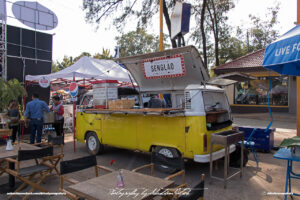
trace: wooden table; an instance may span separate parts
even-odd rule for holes
[[[0,161],[6,158],[12,158],[17,157],[20,146],[22,150],[32,150],[39,149],[41,148],[30,144],[24,143],[20,143],[18,144],[13,145],[13,150],[7,151],[6,149],[6,145],[0,146]],[[15,178],[10,173],[9,175],[9,185],[11,188],[15,186]],[[9,168],[14,170],[15,168],[15,164],[11,162],[9,164]]]
[[[12,132],[12,129],[0,129],[0,137],[2,137],[6,135],[7,135],[11,136]]]
[[[117,171],[97,177],[72,185],[65,189],[80,197],[91,200],[108,200],[131,199],[144,199],[158,195],[153,193],[157,193],[163,189],[167,188],[174,184],[174,181],[168,180],[143,174],[122,169],[123,173],[124,187],[116,187],[118,171]]]

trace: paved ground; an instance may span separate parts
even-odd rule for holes
[[[205,173],[205,199],[210,199],[214,200],[225,199],[236,200],[241,199],[245,200],[260,199],[283,199],[284,196],[266,195],[267,192],[283,192],[284,190],[286,167],[286,162],[272,158],[275,151],[269,153],[259,153],[259,157],[260,163],[258,169],[251,154],[249,156],[249,161],[244,171],[244,175],[242,178],[236,177],[229,181],[226,189],[223,188],[223,183],[218,181],[214,181],[209,185],[209,165],[190,162],[186,162],[186,177],[188,186],[192,186],[198,182],[202,173]],[[137,152],[113,148],[106,148],[105,153],[96,157],[99,164],[109,166],[110,161],[114,159],[118,168],[132,169],[150,162],[150,155],[146,153]],[[291,137],[296,134],[294,116],[289,115],[282,118],[278,118],[274,121],[273,126],[277,130],[275,134],[275,145],[279,145],[282,139],[286,137]],[[235,125],[246,126],[266,127],[270,121],[265,114],[260,114],[254,119],[246,115],[234,116]],[[65,160],[88,155],[84,144],[76,143],[76,152],[73,151],[72,135],[68,134],[66,138],[66,143],[64,148],[65,154]],[[51,192],[57,192],[59,185],[59,180],[57,176],[53,176],[48,178],[43,186],[47,187]],[[89,169],[77,173],[72,177],[79,180],[85,180],[94,176],[94,169]],[[293,181],[293,191],[300,193],[300,182]],[[43,195],[43,199],[65,199],[61,196],[56,196],[44,197]],[[0,176],[0,183],[7,183],[7,175]],[[297,173],[300,173],[300,163],[295,163],[294,168]],[[218,164],[219,171],[222,172],[222,160]],[[166,174],[156,173],[156,175],[162,177],[167,176]],[[36,196],[29,199],[41,199],[41,196]],[[7,197],[4,193],[0,198],[6,199]],[[177,182],[180,183],[178,178]]]

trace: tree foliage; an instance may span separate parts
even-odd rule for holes
[[[115,38],[117,42],[117,43],[120,47],[120,57],[129,56],[140,54],[143,54],[152,52],[159,51],[159,46],[160,40],[158,36],[155,36],[151,34],[147,34],[145,30],[141,28],[137,28],[137,30],[136,31],[132,31],[126,34],[124,34]],[[165,42],[164,46],[168,47],[168,46]],[[166,40],[167,37],[165,35],[164,39]]]
[[[222,43],[227,41],[230,37],[230,27],[227,22],[228,18],[227,13],[235,6],[233,0],[204,0],[201,2],[196,1],[193,7],[193,12],[196,22],[198,22],[192,33],[192,37],[196,44],[203,47],[202,52],[204,59],[204,61],[205,67],[213,62],[215,66],[220,64],[221,51],[220,48],[223,46]],[[210,57],[212,54],[214,58]]]
[[[0,80],[0,111],[2,112],[7,109],[8,105],[11,100],[24,100],[20,97],[22,97],[27,94],[26,93],[22,84],[16,79],[12,79],[6,82],[1,77]]]
[[[272,7],[268,8],[268,12],[266,14],[264,19],[262,19],[253,15],[249,15],[249,17],[252,23],[252,25],[249,31],[248,39],[249,43],[249,50],[250,52],[264,48],[273,41],[278,38],[279,34],[278,31],[274,27],[278,22],[277,17],[279,9],[279,4],[278,4],[274,7]]]
[[[143,1],[132,0],[83,0],[83,9],[86,15],[85,17],[87,21],[91,23],[102,24],[105,19],[112,19],[115,27],[121,32],[123,32],[124,27],[128,24],[136,23],[136,27],[144,29],[148,27],[148,25],[152,25],[153,16],[159,13],[159,0],[141,0]],[[163,0],[163,10],[164,18],[168,28],[169,36],[171,33],[171,23],[169,14],[169,10],[174,7],[176,0],[171,0],[169,1]],[[170,38],[173,48],[176,47],[176,41]]]
[[[93,58],[102,59],[112,59],[112,56],[109,49],[104,49],[103,47],[101,55],[100,53],[95,53],[97,54],[93,55]]]
[[[247,29],[239,26],[236,30],[228,22],[228,14],[235,5],[236,0],[191,0],[192,8],[192,16],[194,17],[196,26],[192,29],[190,38],[199,49],[203,57],[205,66],[218,65],[237,58],[246,54],[264,47],[278,37],[278,32],[274,28],[277,22],[277,14],[279,9],[278,5],[270,9],[263,20],[256,16],[250,14],[251,27]],[[83,0],[83,9],[86,14],[86,19],[88,22],[95,23],[99,25],[104,25],[104,19],[112,19],[115,26],[122,31],[126,25],[136,22],[136,27],[146,30],[147,26],[152,24],[152,19],[159,11],[159,0],[143,0],[139,1],[135,0]],[[170,32],[171,26],[169,13],[173,10],[176,0],[163,0],[163,12],[165,21],[167,25],[170,37]],[[170,40],[174,49],[176,45],[175,40]],[[128,41],[124,40],[124,46],[132,44]],[[138,49],[135,51],[133,47],[129,47],[136,53],[138,53]],[[121,40],[121,36],[117,39]],[[131,55],[130,53],[125,55]]]

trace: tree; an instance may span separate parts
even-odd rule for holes
[[[140,54],[150,53],[151,52],[159,51],[159,45],[160,41],[158,36],[154,36],[149,34],[147,34],[145,30],[141,28],[137,28],[137,30],[136,31],[132,31],[119,37],[116,37],[117,43],[120,47],[120,57],[129,56]],[[166,40],[166,36],[165,35],[164,40]],[[169,47],[167,46],[169,45],[165,44],[163,45]]]
[[[74,58],[74,62],[71,64],[73,64],[79,60],[80,58],[84,56],[91,57],[91,54],[87,52],[82,52],[80,55]]]
[[[221,42],[220,44],[219,57],[220,64],[223,64],[227,62],[238,58],[243,56],[247,54],[247,51],[246,44],[242,41],[235,37],[231,37],[226,40]]]
[[[203,0],[203,2],[197,3],[193,6],[193,11],[195,14],[195,20],[201,23],[196,23],[196,27],[193,33],[192,32],[192,37],[198,44],[202,45],[202,52],[204,60],[204,65],[211,64],[211,60],[208,55],[214,55],[214,65],[218,66],[220,63],[220,45],[223,41],[227,41],[230,36],[230,31],[229,33],[230,28],[227,23],[228,19],[227,14],[234,6],[233,0]],[[213,44],[212,48],[206,48],[212,44]]]
[[[93,57],[93,58],[102,59],[112,59],[112,57],[110,53],[110,50],[108,49],[104,49],[103,47],[102,52],[102,54],[98,53],[96,53]]]
[[[61,62],[57,61],[56,61],[55,65],[53,62],[52,67],[52,73],[59,71],[66,68],[67,67],[73,64],[74,64],[74,60],[72,56],[66,56],[66,54]]]
[[[242,32],[249,32],[248,36],[240,36],[244,34],[233,35],[234,31],[228,23],[228,13],[235,5],[236,0],[195,0],[191,1],[192,7],[192,16],[194,16],[196,21],[196,26],[191,33],[191,38],[200,51],[203,56],[205,66],[218,65],[246,54],[263,47],[273,39],[277,37],[278,32],[274,30],[274,26],[277,22],[278,5],[275,9],[270,9],[271,13],[267,13],[267,17],[271,16],[271,20],[264,21],[257,17],[251,15],[252,26],[249,31],[242,29]],[[86,14],[86,20],[91,23],[101,24],[104,18],[113,19],[113,23],[121,32],[128,23],[137,22],[136,27],[144,29],[151,24],[153,16],[159,11],[159,0],[144,0],[140,1],[134,0],[83,0],[83,9]],[[167,25],[170,37],[171,25],[169,13],[176,3],[176,0],[163,0],[163,12],[165,21]],[[170,40],[174,49],[176,45],[175,40]]]
[[[153,16],[159,12],[159,1],[155,0],[144,0],[140,1],[134,0],[83,0],[83,9],[86,13],[85,17],[88,22],[93,23],[101,24],[101,21],[105,18],[113,19],[113,23],[121,33],[127,22],[132,23],[132,21],[137,21],[137,28],[146,28],[152,21]],[[171,0],[167,2],[163,0],[163,10],[164,18],[168,28],[169,36],[171,35],[171,22],[169,14],[169,9],[174,7],[176,0]],[[175,39],[170,38],[173,48],[177,47]]]
[[[52,61],[52,69],[51,73],[54,73],[59,71],[59,69],[57,63],[54,63],[54,61]]]
[[[279,34],[277,30],[273,27],[278,23],[277,18],[278,13],[279,9],[279,4],[278,4],[274,7],[272,7],[268,8],[268,11],[265,16],[265,20],[263,20],[258,17],[251,15],[249,15],[249,17],[252,22],[252,26],[249,31],[250,31],[250,34],[247,39],[249,42],[249,47],[248,52],[250,52],[264,48],[273,41],[278,38]]]
[[[203,0],[203,2],[201,6],[198,6],[194,7],[195,14],[197,22],[198,21],[200,21],[200,29],[196,29],[192,37],[197,40],[198,36],[201,32],[202,46],[202,50],[204,62],[204,67],[208,68],[207,67],[208,63],[207,58],[207,46],[206,33],[204,24],[205,18],[206,9],[207,5],[207,0]],[[198,30],[200,30],[200,33],[199,32]]]

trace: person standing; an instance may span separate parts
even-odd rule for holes
[[[30,118],[29,124],[30,134],[30,143],[33,145],[36,137],[36,142],[39,143],[41,142],[41,138],[43,126],[43,111],[50,112],[50,110],[45,102],[41,100],[39,100],[39,95],[36,93],[35,92],[32,96],[32,101],[28,102],[26,105],[25,114],[24,114],[26,123]]]
[[[54,126],[57,136],[62,136],[64,142],[63,124],[64,126],[64,106],[63,106],[59,96],[55,96],[51,99],[53,100],[53,104],[50,110],[54,111],[55,115],[55,121]]]
[[[6,116],[8,119],[8,128],[11,129],[12,129],[12,142],[15,142],[17,133],[19,128],[19,121],[20,117],[18,108],[18,104],[16,100],[11,100],[8,107],[8,112],[7,110]]]

